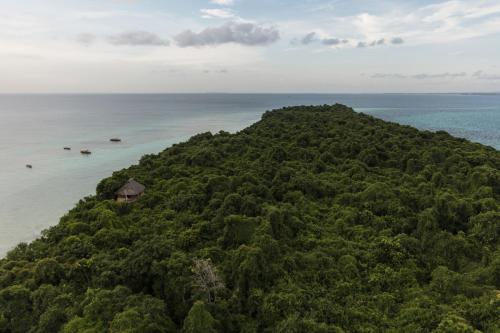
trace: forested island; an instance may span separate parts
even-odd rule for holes
[[[199,134],[156,155],[145,155],[138,165],[116,172],[98,185],[96,195],[83,199],[54,226],[30,244],[20,244],[0,261],[0,333],[52,332],[183,332],[187,333],[232,332],[332,333],[349,332],[492,332],[500,332],[500,152],[492,148],[453,137],[444,132],[431,132],[382,121],[339,104],[331,106],[300,106],[265,112],[261,121],[237,133]],[[115,202],[115,192],[131,178],[145,186],[144,194],[134,203]]]

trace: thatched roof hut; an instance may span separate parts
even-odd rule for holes
[[[145,186],[139,183],[133,179],[131,178],[128,182],[121,187],[115,194],[116,194],[116,200],[120,202],[132,202],[136,200],[143,194],[145,190]]]

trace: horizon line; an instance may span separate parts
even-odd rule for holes
[[[424,95],[422,94],[429,95],[500,95],[500,91],[493,91],[489,92],[485,91],[469,91],[455,92],[452,91],[448,92],[0,92],[0,96],[13,95]]]

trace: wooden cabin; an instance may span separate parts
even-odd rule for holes
[[[121,202],[134,202],[143,194],[145,190],[145,186],[139,183],[131,178],[128,182],[121,187],[117,192],[116,190],[115,197],[116,201]]]

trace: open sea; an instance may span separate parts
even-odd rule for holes
[[[27,242],[37,237],[43,229],[58,223],[59,218],[81,198],[94,193],[99,180],[110,175],[114,171],[136,163],[142,155],[158,152],[199,132],[238,131],[259,120],[264,111],[285,106],[343,103],[359,111],[387,120],[429,130],[444,130],[454,135],[500,149],[500,95],[422,94],[197,94],[123,95],[0,95],[0,257],[20,242]],[[91,156],[80,155],[80,148],[92,150]],[[121,137],[122,143],[109,143],[111,137]],[[62,150],[64,146],[72,147],[71,151]],[[27,169],[25,164],[31,164],[33,168]]]

